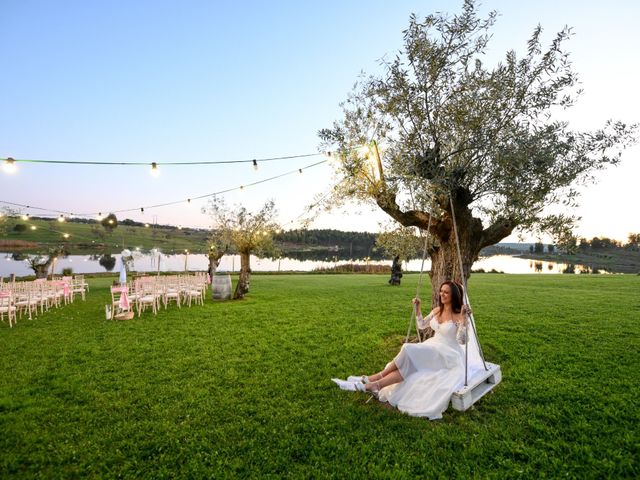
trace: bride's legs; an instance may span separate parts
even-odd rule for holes
[[[382,379],[392,373],[398,370],[397,366],[396,366],[395,362],[391,361],[386,366],[383,370],[375,374],[368,376],[369,382],[373,382],[378,381]],[[393,382],[396,383],[398,382]]]
[[[398,371],[397,367],[392,371],[391,371],[378,380],[370,380],[369,383],[365,384],[365,389],[368,391],[376,392],[383,388],[403,381],[404,379],[402,376],[400,371]]]

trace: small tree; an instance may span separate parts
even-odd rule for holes
[[[10,230],[14,228],[15,220],[18,214],[18,212],[8,207],[2,207],[0,210],[0,236],[6,235]]]
[[[632,251],[636,251],[640,250],[640,233],[629,233],[627,243],[625,244],[625,248],[630,250]]]
[[[422,254],[421,250],[423,246],[423,241],[416,233],[416,229],[411,227],[393,226],[384,229],[376,238],[376,247],[381,248],[388,256],[392,257],[399,256],[402,261],[408,260]]]
[[[110,213],[110,214],[103,218],[100,222],[104,229],[110,233],[118,226],[118,221],[116,215],[112,213]]]
[[[106,237],[106,232],[97,225],[92,225],[90,229],[91,233],[99,239],[99,240],[104,241]]]
[[[227,207],[222,198],[213,197],[204,211],[211,215],[213,222],[212,230],[216,233],[216,241],[220,245],[229,245],[235,247],[241,258],[241,266],[239,278],[233,299],[242,299],[249,291],[251,269],[250,268],[250,257],[251,253],[260,254],[275,253],[275,247],[273,243],[273,235],[280,229],[274,219],[276,215],[275,205],[273,201],[267,201],[258,213],[251,213],[244,207],[237,205],[233,208]]]
[[[548,249],[548,253],[553,254],[555,250],[555,246],[552,244],[548,244],[547,249]]]
[[[539,254],[545,253],[544,252],[544,244],[540,242],[536,242],[534,246],[534,253]]]
[[[231,246],[227,241],[228,239],[219,230],[212,230],[208,240],[208,249],[209,273],[212,279],[216,271],[222,257],[229,251]]]
[[[572,235],[564,239],[558,243],[558,247],[563,251],[568,254],[575,254],[578,249],[578,238]]]
[[[109,254],[103,254],[99,259],[99,264],[108,271],[112,271],[114,269],[116,262],[116,258]]]
[[[30,255],[26,259],[30,267],[34,272],[37,278],[46,278],[50,267],[57,257],[67,255],[67,252],[64,246],[50,247],[46,254]]]

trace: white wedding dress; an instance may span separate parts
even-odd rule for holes
[[[380,389],[379,399],[390,403],[401,411],[413,416],[427,417],[432,420],[442,418],[442,414],[447,408],[452,394],[464,385],[465,372],[463,347],[457,341],[457,326],[452,320],[440,323],[433,317],[429,323],[434,332],[434,336],[421,343],[413,344],[408,343],[403,345],[400,352],[393,360],[405,381]]]

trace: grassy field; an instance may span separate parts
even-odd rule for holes
[[[182,252],[187,249],[192,252],[204,253],[207,249],[207,239],[209,232],[202,230],[167,228],[152,226],[148,227],[120,225],[110,233],[97,223],[93,224],[69,222],[60,223],[55,220],[31,219],[27,221],[16,221],[28,225],[28,230],[21,232],[16,232],[11,229],[1,237],[0,248],[3,240],[11,247],[12,242],[19,241],[33,242],[41,246],[25,250],[41,251],[42,247],[66,244],[73,253],[83,249],[93,252],[105,252],[119,253],[124,246],[131,249],[138,247],[148,250],[152,248],[160,248],[164,253],[177,252]],[[92,233],[92,227],[96,228],[103,236]],[[64,233],[70,234],[68,240],[63,237]],[[31,230],[30,226],[35,226],[36,230]]]
[[[637,478],[640,474],[640,401],[638,348],[640,341],[640,276],[497,275],[477,274],[471,278],[470,293],[486,358],[502,366],[504,381],[466,413],[448,410],[440,422],[413,418],[368,399],[365,394],[340,391],[329,378],[371,372],[383,366],[397,351],[406,332],[417,275],[405,275],[402,287],[387,286],[387,275],[254,275],[249,298],[239,302],[207,302],[205,306],[179,310],[174,307],[127,322],[110,322],[103,319],[109,279],[94,279],[88,298],[12,328],[0,324],[0,349],[4,371],[0,379],[0,478],[484,478]]]

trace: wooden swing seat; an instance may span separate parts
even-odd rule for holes
[[[486,362],[487,371],[481,370],[477,372],[468,379],[466,386],[454,393],[451,398],[451,404],[454,409],[460,411],[467,411],[477,401],[501,382],[502,376],[500,366],[492,363]]]

